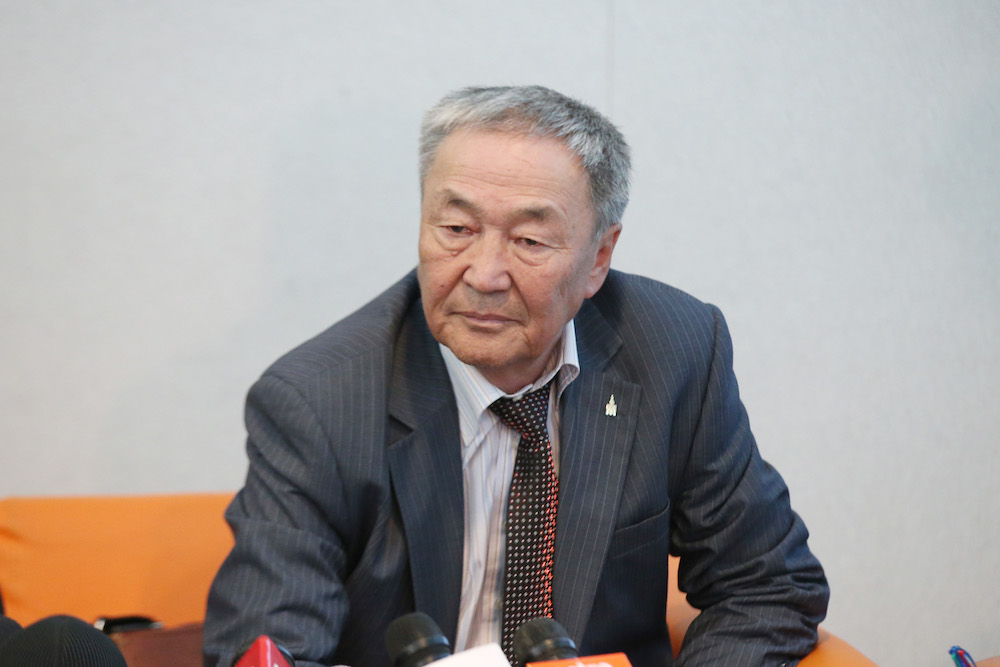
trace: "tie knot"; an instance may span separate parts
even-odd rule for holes
[[[489,407],[507,426],[520,433],[522,437],[534,443],[548,442],[548,434],[546,425],[551,381],[546,385],[525,395],[518,400],[503,397],[492,403]]]

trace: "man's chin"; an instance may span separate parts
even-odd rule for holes
[[[505,355],[503,350],[492,350],[479,347],[460,345],[451,345],[445,344],[452,351],[459,360],[482,371],[489,371],[501,369],[513,361],[508,350]]]
[[[537,370],[532,363],[525,361],[528,356],[522,347],[518,347],[518,341],[492,340],[485,344],[476,344],[475,341],[461,340],[442,343],[455,354],[460,361],[479,370],[486,379],[505,392],[514,392],[537,379]]]
[[[442,341],[444,345],[450,349],[459,360],[482,371],[496,371],[515,363],[519,358],[516,352],[516,342],[493,338],[485,341],[477,340],[475,336],[470,339],[450,340]]]

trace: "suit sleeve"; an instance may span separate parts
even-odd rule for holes
[[[330,665],[347,612],[347,597],[343,584],[346,567],[344,539],[346,512],[330,509],[345,506],[340,478],[327,437],[308,402],[294,387],[277,377],[265,375],[250,390],[246,407],[248,469],[246,484],[225,512],[236,542],[216,577],[209,594],[204,635],[205,665],[229,666],[242,647],[261,634],[266,634],[292,651],[300,667]]]
[[[732,344],[721,313],[713,307],[714,339],[705,392],[681,479],[681,488],[675,497],[671,550],[681,558],[679,584],[692,605],[702,610],[688,630],[676,665],[686,667],[706,665],[793,665],[815,645],[817,624],[825,617],[829,591],[822,568],[807,546],[808,533],[801,519],[791,510],[787,488],[777,471],[760,457],[740,398],[732,366]]]

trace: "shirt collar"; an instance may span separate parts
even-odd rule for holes
[[[574,321],[570,320],[566,325],[551,361],[540,378],[511,394],[505,393],[487,380],[478,369],[459,360],[449,348],[438,343],[455,393],[463,448],[463,462],[467,461],[489,431],[499,422],[488,407],[500,397],[518,398],[535,388],[543,386],[556,376],[556,403],[564,390],[580,373]]]

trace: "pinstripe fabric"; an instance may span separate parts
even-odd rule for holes
[[[758,454],[732,371],[732,349],[724,321],[716,309],[655,281],[612,272],[601,291],[575,317],[581,373],[560,398],[560,507],[557,521],[554,614],[586,654],[625,650],[636,667],[671,664],[670,647],[664,622],[668,550],[682,556],[679,585],[704,612],[690,629],[678,665],[767,665],[792,662],[811,647],[829,595],[822,570],[806,546],[806,529],[789,507],[786,485]],[[247,409],[249,471],[246,484],[226,513],[238,539],[211,589],[205,630],[206,664],[226,664],[242,641],[264,631],[290,647],[305,667],[340,662],[358,667],[388,664],[382,644],[386,625],[397,616],[417,608],[431,615],[454,641],[462,580],[463,492],[458,414],[447,372],[422,316],[415,279],[411,274],[365,308],[278,361],[249,392]],[[606,408],[613,394],[616,410]]]

